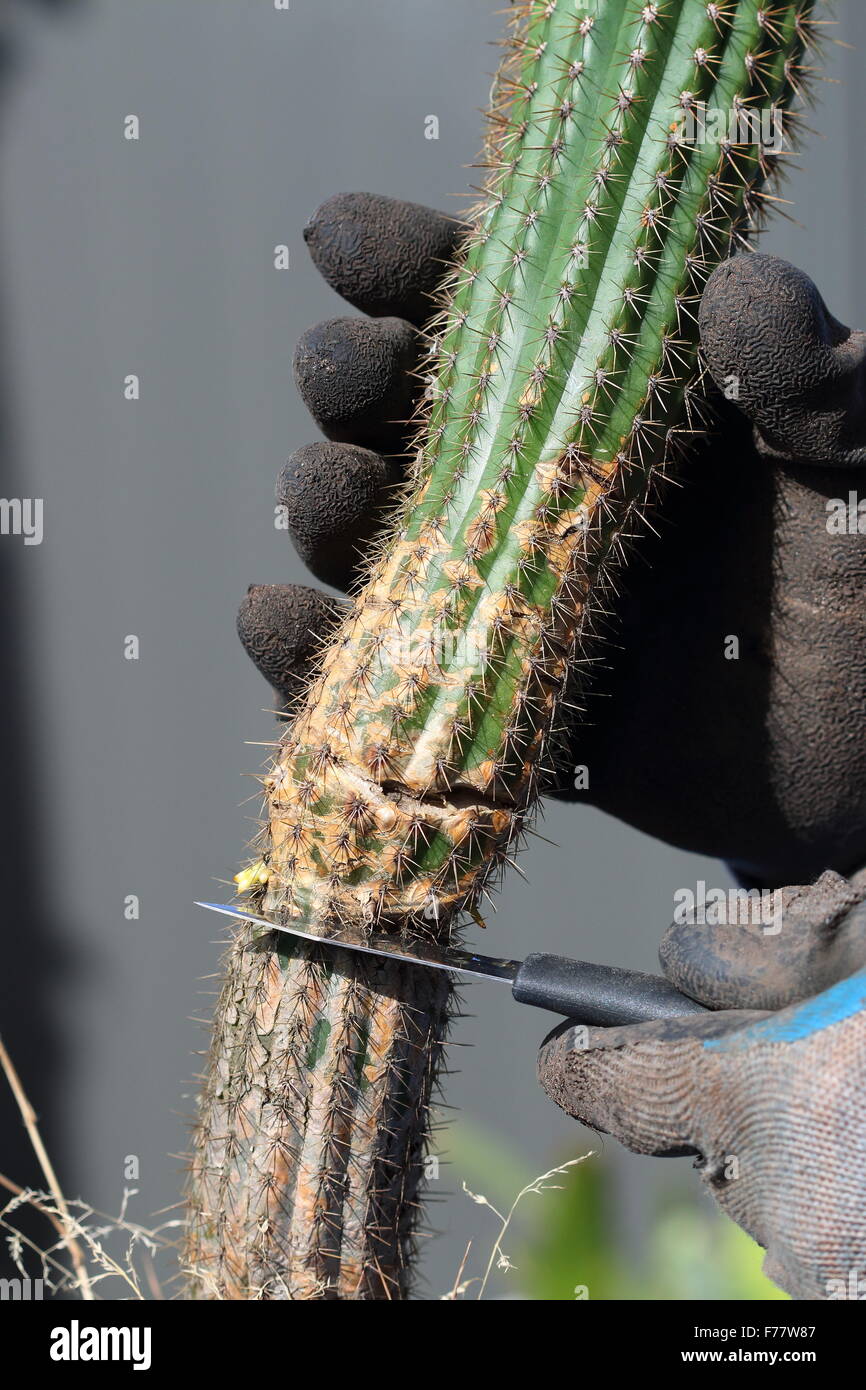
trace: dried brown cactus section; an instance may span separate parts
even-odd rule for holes
[[[258,939],[246,928],[231,947],[219,1002],[192,1173],[195,1198],[187,1252],[195,1297],[239,1299],[399,1299],[406,1295],[431,1092],[446,1025],[448,982],[443,972],[417,969],[352,953],[323,953],[302,943],[289,957],[270,936]]]

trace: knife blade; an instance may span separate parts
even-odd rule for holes
[[[615,1026],[706,1013],[706,1007],[680,992],[661,976],[591,963],[547,953],[532,953],[523,960],[498,958],[414,940],[410,945],[396,937],[377,934],[366,935],[343,927],[323,936],[300,925],[278,922],[231,905],[201,901],[194,905],[237,919],[252,922],[269,931],[278,931],[328,947],[351,950],[454,973],[509,983],[515,1001],[562,1015],[577,1023],[595,1026]]]

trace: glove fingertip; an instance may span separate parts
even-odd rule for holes
[[[572,1020],[543,1042],[538,1061],[538,1077],[547,1095],[572,1117],[591,1128],[611,1135],[634,1152],[666,1157],[699,1153],[694,1132],[694,1103],[699,1091],[698,1080],[703,1035],[720,1032],[718,1020],[687,1018],[611,1028],[576,1027]]]
[[[402,469],[373,451],[358,446],[319,440],[298,450],[287,460],[277,480],[276,499],[285,509],[287,530],[300,557],[318,580],[348,592],[389,508],[395,502],[397,486],[402,479]]]
[[[322,432],[333,442],[346,442],[391,453],[403,452],[411,427],[417,383],[415,376],[422,349],[419,333],[405,320],[391,317],[379,319],[349,316],[322,321],[305,330],[298,342],[293,359],[294,377],[302,399]]]
[[[398,316],[420,325],[433,314],[435,293],[467,229],[464,223],[428,206],[365,192],[338,193],[321,204],[304,228],[304,238],[317,268],[334,291],[359,310],[374,317]]]
[[[325,637],[339,619],[342,608],[341,601],[306,585],[251,585],[237,613],[237,631],[242,645],[255,666],[270,683],[278,696],[290,707],[302,696],[309,681],[310,669]]]
[[[705,284],[699,312],[700,342],[713,380],[728,400],[734,401],[756,428],[759,451],[770,456],[846,467],[863,461],[862,378],[866,357],[863,334],[854,334],[832,316],[814,282],[803,271],[775,256],[755,253],[738,255],[718,266]]]

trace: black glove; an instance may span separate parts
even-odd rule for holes
[[[831,319],[810,280],[784,262],[765,256],[741,256],[719,267],[705,290],[700,318],[704,351],[714,380],[736,403],[716,391],[717,427],[681,469],[680,486],[666,489],[663,508],[627,566],[611,642],[590,699],[588,721],[579,724],[555,780],[554,795],[585,799],[648,833],[684,848],[726,859],[744,879],[771,886],[814,878],[827,867],[850,872],[866,860],[866,500],[859,530],[840,535],[834,527],[853,490],[864,497],[864,338]],[[295,375],[303,399],[329,440],[300,447],[283,469],[276,487],[293,541],[312,573],[336,588],[348,589],[404,475],[410,416],[423,385],[423,340],[415,329],[433,309],[431,295],[459,239],[461,224],[431,209],[366,194],[341,194],[323,204],[304,232],[313,259],[332,288],[370,317],[345,317],[318,324],[303,335],[295,356]],[[336,597],[302,587],[264,586],[249,591],[238,620],[242,642],[283,699],[292,702],[303,686],[306,666],[339,609]],[[574,791],[574,767],[588,767],[589,788]]]

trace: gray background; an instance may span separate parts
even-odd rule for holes
[[[209,1012],[200,979],[218,968],[215,922],[192,907],[194,897],[220,895],[245,854],[260,752],[243,741],[271,737],[268,688],[245,659],[233,632],[234,612],[249,583],[306,579],[273,519],[273,480],[288,452],[315,435],[291,383],[292,345],[307,324],[343,309],[309,264],[300,231],[317,203],[339,189],[369,189],[457,210],[465,205],[489,82],[502,21],[492,0],[294,0],[287,15],[265,0],[92,0],[67,13],[19,12],[17,66],[5,78],[4,128],[0,137],[0,308],[2,319],[3,494],[45,498],[45,541],[39,548],[2,538],[5,816],[2,850],[5,914],[3,1027],[48,1132],[65,1187],[109,1211],[119,1206],[125,1155],[139,1155],[142,1175],[132,1211],[140,1218],[175,1201],[201,1031],[189,1020]],[[498,955],[543,947],[651,969],[677,886],[728,883],[720,866],[669,850],[589,809],[548,807],[543,831],[568,851],[534,840],[522,863],[532,887],[513,875],[485,944]],[[860,255],[864,217],[862,56],[836,47],[828,71],[846,85],[821,88],[820,141],[811,138],[788,192],[807,229],[779,219],[763,245],[797,262],[817,278],[832,310],[849,322],[866,322]],[[447,1100],[515,1152],[527,1177],[589,1144],[536,1090],[533,1057],[546,1020],[514,1006],[494,984],[466,990],[468,1012],[454,1036],[472,1046],[447,1086]],[[469,1233],[493,1228],[461,1192],[458,1164],[437,1185],[451,1193],[432,1213],[441,1235],[423,1257],[428,1297],[449,1287]],[[667,1165],[635,1159],[603,1147],[620,1172],[624,1227],[639,1231],[644,1190]],[[14,1124],[6,1127],[0,1168],[23,1180],[34,1174]],[[866,5],[840,3],[838,34],[863,49]],[[123,376],[140,374],[141,401],[123,401]],[[121,138],[127,112],[141,118],[139,143]],[[272,268],[275,244],[291,246],[291,270]],[[124,897],[140,894],[141,920],[124,920]],[[140,661],[124,660],[125,635],[140,637]],[[676,1164],[675,1181],[698,1192],[687,1162]],[[425,115],[439,115],[440,140],[424,139]]]

